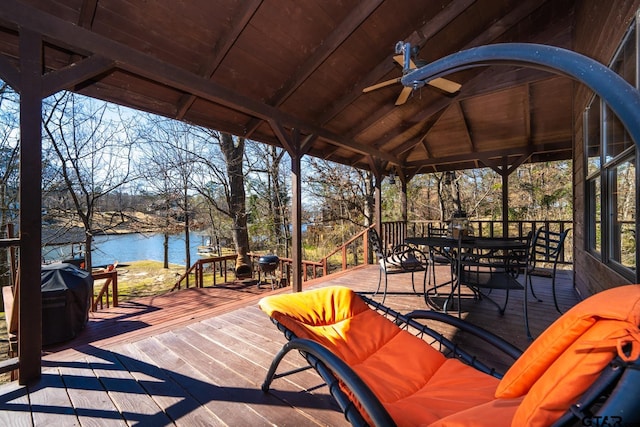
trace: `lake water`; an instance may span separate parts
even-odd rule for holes
[[[164,250],[163,245],[163,234],[139,234],[110,235],[106,236],[102,235],[94,237],[92,256],[93,266],[107,265],[116,262],[123,263],[141,260],[153,260],[162,262]],[[184,234],[169,236],[169,262],[175,264],[186,265],[186,255]],[[47,262],[70,257],[71,249],[68,245],[63,247],[49,248],[43,249],[43,256]],[[197,247],[206,244],[205,236],[193,233],[190,236],[190,242],[191,264],[198,259]]]

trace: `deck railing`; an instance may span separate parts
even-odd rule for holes
[[[179,278],[171,290],[176,290],[193,286],[197,287],[212,286],[219,284],[223,284],[235,280],[235,265],[237,258],[237,254],[228,255],[199,259]],[[303,281],[305,281],[322,276],[326,269],[323,260],[317,262],[313,261],[303,260],[302,265],[303,268],[302,273]],[[293,258],[279,258],[279,265],[277,271],[278,279],[283,286],[291,282]],[[252,270],[254,274],[254,279],[261,281],[263,273],[258,264],[258,260],[263,254],[250,253],[249,256],[252,262]]]
[[[304,282],[361,265],[369,263],[368,252],[367,229],[364,229],[324,257],[319,261],[302,260],[302,281]],[[176,290],[193,286],[197,287],[214,286],[219,283],[229,283],[229,275],[235,280],[235,264],[237,256],[233,254],[231,255],[221,256],[199,259],[177,280],[172,290]],[[289,285],[292,279],[293,258],[280,257],[276,275],[280,285]],[[253,279],[260,282],[265,274],[258,265],[258,260],[263,254],[249,253],[252,263]]]
[[[406,228],[403,229],[404,222],[399,221],[397,222],[389,222],[383,223],[383,238],[386,244],[395,244],[402,243],[406,237],[416,237],[427,236],[428,232],[428,224],[433,224],[437,227],[445,227],[447,226],[439,221],[411,221],[406,224]],[[508,236],[515,237],[525,237],[530,231],[535,232],[538,228],[542,227],[546,230],[558,232],[562,232],[571,228],[573,223],[571,220],[517,220],[519,221],[508,221]],[[470,219],[469,222],[473,229],[476,236],[487,237],[501,237],[503,234],[503,225],[501,220],[478,220]],[[564,242],[564,247],[560,255],[558,262],[561,264],[573,264],[573,236],[570,232]]]
[[[367,233],[367,227],[318,261],[302,260],[302,282],[370,263]],[[193,286],[197,287],[214,286],[219,283],[228,283],[231,276],[235,281],[235,268],[236,254],[200,259],[184,274],[179,278],[172,290]],[[382,239],[385,247],[391,247],[403,243],[407,237],[426,236],[428,231],[428,224],[431,223],[442,226],[438,221],[415,221],[407,222],[382,222]],[[555,231],[563,231],[571,227],[572,221],[535,221],[509,221],[509,235],[521,237],[540,227]],[[480,220],[470,220],[476,235],[489,237],[502,236],[502,221]],[[280,258],[276,276],[281,284],[286,285],[291,283],[293,259],[289,258]],[[558,263],[572,264],[572,237],[570,233]],[[251,253],[253,279],[260,282],[264,273],[259,267],[258,260],[262,254]]]
[[[112,303],[113,307],[118,307],[118,278],[117,269],[112,269],[112,270],[100,272],[93,272],[92,275],[94,282],[100,280],[105,280],[102,285],[97,295],[93,296],[91,306],[91,311],[96,312],[98,308],[103,309],[105,305],[108,309]]]

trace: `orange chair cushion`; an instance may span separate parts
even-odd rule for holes
[[[522,396],[528,392],[531,387],[570,346],[599,320],[603,319],[620,320],[636,326],[640,324],[640,285],[628,285],[609,289],[594,295],[578,304],[562,316],[538,337],[518,360],[512,365],[503,378],[496,392],[496,398],[510,398]],[[574,366],[573,369],[580,369],[580,366]]]
[[[428,424],[441,418],[492,400],[499,380],[476,370],[454,359],[448,359],[424,341],[399,328],[392,322],[368,307],[360,297],[348,288],[340,287],[330,287],[305,292],[264,297],[259,304],[261,309],[293,332],[298,337],[311,339],[324,345],[346,362],[371,389],[398,425]]]
[[[629,336],[628,329],[638,327],[626,322],[615,320],[599,320],[579,337],[547,370],[532,386],[514,416],[513,421],[513,426],[546,426],[551,424],[561,417],[578,398],[585,392],[611,360],[615,357],[617,351],[615,346],[600,346],[609,341]]]
[[[511,399],[496,399],[469,409],[461,411],[441,419],[429,425],[429,427],[511,427],[513,418],[515,413],[524,398],[522,397]]]

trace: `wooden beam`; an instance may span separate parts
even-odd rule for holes
[[[20,52],[20,131],[21,138],[20,151],[20,186],[19,190],[20,210],[20,255],[19,276],[20,284],[18,292],[19,308],[18,338],[19,380],[21,384],[26,384],[39,378],[41,373],[42,325],[42,305],[40,268],[41,260],[41,163],[42,148],[41,127],[42,102],[41,93],[43,63],[42,62],[43,46],[41,33],[22,28],[20,32],[19,48]]]
[[[274,120],[269,120],[268,122],[274,133],[283,147],[289,154],[291,156],[298,156],[298,147],[296,147],[294,142],[291,137],[287,133],[283,126],[279,123]]]
[[[365,144],[361,144],[333,133],[324,128],[300,119],[257,100],[239,94],[223,86],[181,68],[168,63],[92,32],[76,26],[58,18],[28,6],[16,0],[4,0],[3,6],[0,10],[0,18],[26,29],[38,30],[52,43],[58,42],[70,49],[81,50],[87,57],[93,53],[115,61],[117,67],[132,73],[170,87],[175,88],[248,115],[265,120],[273,119],[285,126],[299,129],[309,134],[315,134],[333,144],[364,154],[368,154],[399,165],[401,160],[385,152]]]
[[[20,90],[20,74],[17,68],[4,56],[0,56],[0,75],[4,81],[16,91],[19,92]]]
[[[77,24],[81,27],[91,29],[93,25],[93,21],[95,17],[95,13],[97,9],[97,4],[98,0],[84,0],[81,5],[79,17]]]
[[[298,69],[294,71],[290,77],[276,93],[268,100],[268,104],[278,107],[285,101],[307,80],[309,76],[321,66],[324,62],[372,13],[376,10],[383,0],[368,0],[358,2],[348,15],[329,36],[324,39],[321,44],[307,59]],[[259,125],[261,120],[253,119],[246,126],[249,136]]]
[[[301,156],[291,156],[292,200],[291,217],[292,215],[292,257],[293,261],[292,282],[292,288],[294,292],[302,292],[302,215],[301,176],[302,172],[301,167]]]
[[[50,72],[44,75],[42,84],[43,88],[42,98],[44,98],[64,89],[69,90],[73,90],[73,86],[106,72],[115,66],[115,62],[100,56],[95,55],[58,70]]]
[[[210,79],[218,68],[220,64],[257,10],[264,0],[253,0],[243,2],[244,8],[234,18],[230,26],[231,30],[221,39],[217,41],[211,54],[203,56],[208,59],[199,69],[198,75]],[[181,120],[197,98],[194,94],[187,93],[182,96],[178,102],[176,110],[176,119]]]
[[[469,144],[469,147],[472,152],[476,152],[477,148],[475,144],[470,131],[468,122],[461,104],[459,101],[455,101],[451,107],[456,109],[456,111],[459,115],[460,120],[464,127],[465,134],[467,143]]]
[[[454,163],[470,161],[480,158],[487,159],[482,161],[484,162],[494,158],[500,158],[504,156],[515,156],[523,154],[523,148],[514,148],[495,150],[478,153],[468,153],[431,159],[409,162],[404,163],[404,167],[415,167],[428,166],[440,164]],[[552,143],[547,143],[533,144],[528,146],[525,155],[530,156],[538,152],[551,152],[555,151],[559,152],[564,151],[571,150],[570,140],[559,140]]]

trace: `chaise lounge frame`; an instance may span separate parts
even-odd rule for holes
[[[392,426],[397,425],[379,400],[361,378],[341,359],[320,343],[309,339],[297,337],[293,332],[275,319],[269,317],[278,329],[283,332],[288,341],[274,357],[261,388],[265,392],[269,392],[273,380],[313,368],[327,385],[330,393],[350,423],[355,426],[365,426],[370,425],[360,411],[365,412],[374,426]],[[587,425],[594,422],[599,423],[606,418],[617,425],[640,425],[640,413],[638,397],[640,393],[640,358],[628,363],[617,355],[600,374],[597,379],[582,396],[553,426]],[[522,351],[505,340],[487,330],[445,313],[423,310],[413,311],[404,315],[359,293],[358,295],[368,306],[395,323],[399,328],[407,330],[434,346],[446,356],[456,358],[485,373],[500,379],[504,375],[501,369],[490,366],[459,346],[431,327],[419,322],[426,320],[452,326],[479,339],[515,361],[522,355]],[[277,373],[278,366],[285,356],[295,349],[306,359],[308,366],[283,372]],[[342,388],[347,388],[353,397],[346,394]]]

